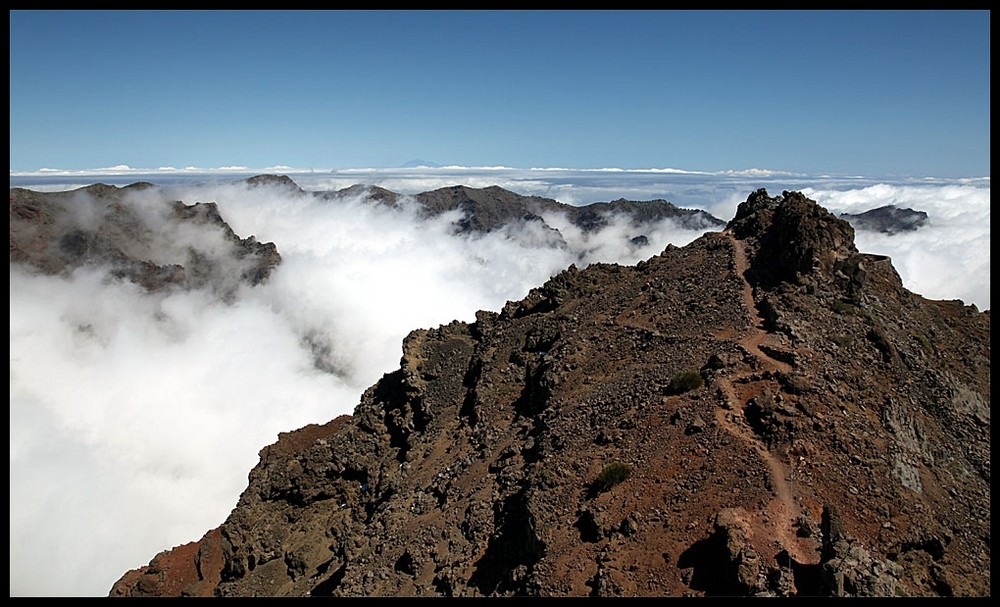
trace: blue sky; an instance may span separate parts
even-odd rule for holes
[[[677,168],[706,171],[755,168],[810,173],[959,177],[990,175],[990,13],[983,11],[746,11],[515,11],[319,12],[193,11],[11,11],[10,16],[10,170],[27,172],[43,168],[280,166],[303,168],[394,167],[415,159],[463,166]]]

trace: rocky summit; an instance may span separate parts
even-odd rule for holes
[[[404,342],[400,366],[365,391],[352,415],[285,433],[260,451],[260,461],[229,517],[197,541],[158,554],[145,566],[127,573],[109,590],[112,596],[185,595],[250,596],[804,596],[990,596],[990,314],[958,301],[932,301],[907,291],[888,258],[858,253],[852,226],[796,191],[772,197],[760,189],[750,195],[724,230],[708,232],[685,247],[672,246],[633,266],[602,264],[569,268],[499,311],[479,311],[475,321],[412,331]]]

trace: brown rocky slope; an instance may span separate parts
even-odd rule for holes
[[[328,595],[347,596],[990,595],[990,314],[958,301],[931,301],[905,290],[889,259],[857,253],[851,226],[794,191],[772,199],[761,189],[750,196],[726,228],[632,266],[601,264],[566,270],[499,312],[480,311],[476,321],[413,331],[406,339],[400,366],[365,392],[353,415],[290,432],[264,450],[235,509],[222,525],[197,542],[158,554],[149,565],[123,575],[110,595]]]

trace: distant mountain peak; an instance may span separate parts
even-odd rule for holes
[[[918,211],[908,208],[901,209],[893,205],[887,205],[858,214],[843,213],[839,216],[849,222],[857,229],[877,231],[885,234],[892,235],[900,232],[913,231],[922,227],[928,223],[928,214],[923,211]]]
[[[422,167],[433,168],[439,168],[445,166],[445,165],[431,161],[424,160],[420,159],[414,159],[404,163],[399,166],[399,168],[418,168]]]
[[[244,180],[246,184],[252,187],[260,187],[264,186],[273,187],[275,186],[287,188],[295,191],[298,193],[304,193],[304,191],[296,182],[286,175],[268,174],[264,174],[251,177]]]

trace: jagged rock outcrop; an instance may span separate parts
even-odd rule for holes
[[[786,192],[782,197],[770,198],[764,189],[753,192],[746,202],[740,205],[734,218],[728,226],[736,238],[746,241],[752,261],[749,270],[751,283],[769,290],[781,284],[804,285],[813,293],[818,289],[831,289],[840,295],[855,299],[864,285],[866,273],[862,258],[855,246],[853,228],[798,192]]]
[[[604,264],[568,269],[499,311],[479,311],[476,321],[415,330],[405,339],[400,366],[365,392],[353,415],[288,433],[265,449],[230,517],[199,542],[157,555],[149,566],[127,573],[110,592],[116,596],[191,594],[230,596],[418,596],[917,595],[990,596],[990,315],[960,302],[929,301],[904,289],[889,259],[857,253],[849,225],[794,191],[773,198],[761,189],[750,196],[724,231],[707,233],[683,248],[672,246],[633,267]],[[222,559],[208,558],[217,538]]]
[[[85,265],[108,265],[113,276],[131,281],[150,291],[158,291],[173,286],[188,288],[208,288],[227,299],[240,284],[256,285],[267,280],[281,258],[274,243],[260,243],[253,235],[241,239],[223,219],[215,203],[149,202],[138,196],[155,185],[139,183],[122,188],[100,184],[68,192],[43,193],[19,188],[10,189],[10,261],[50,274],[67,274]]]
[[[821,589],[827,594],[833,596],[896,596],[902,567],[892,562],[874,557],[854,538],[850,537],[844,530],[838,511],[835,506],[828,505],[823,508],[821,527],[823,536],[823,545],[821,553],[820,576]]]

